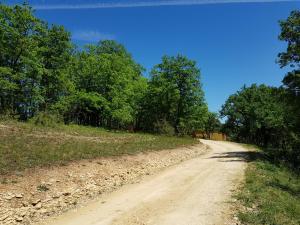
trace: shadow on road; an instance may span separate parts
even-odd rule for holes
[[[261,158],[261,154],[257,152],[250,152],[238,151],[234,151],[236,152],[232,152],[218,153],[211,157],[209,158],[214,159],[220,159],[221,162],[249,162],[259,159],[257,158]]]

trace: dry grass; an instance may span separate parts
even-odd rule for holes
[[[64,164],[70,161],[84,159],[90,159],[100,157],[116,156],[126,154],[135,154],[140,152],[162,150],[195,144],[199,142],[191,138],[182,138],[162,136],[138,133],[117,132],[107,131],[103,129],[73,125],[60,125],[54,128],[36,126],[29,123],[23,123],[12,121],[0,122],[0,174],[4,174],[38,166],[47,166],[55,164]]]

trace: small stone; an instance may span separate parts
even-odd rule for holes
[[[57,199],[61,196],[58,194],[59,193],[55,194],[51,197],[54,199]]]
[[[23,217],[16,217],[16,221],[18,222],[22,222],[23,221]]]
[[[71,195],[71,192],[70,191],[66,191],[62,194],[65,196],[67,196]]]
[[[39,204],[41,200],[39,199],[35,199],[37,200],[33,200],[31,204],[34,206],[38,204],[38,202]]]
[[[16,196],[12,195],[9,195],[5,196],[6,201],[7,200],[10,200],[14,198]]]
[[[51,201],[51,197],[50,199],[49,197],[45,199],[41,202],[46,203]]]
[[[56,180],[52,178],[48,181],[51,183],[55,183],[56,181]]]
[[[23,194],[21,193],[17,194],[14,196],[17,198],[23,198]]]
[[[25,210],[24,210],[20,212],[20,216],[23,217],[25,217],[27,215],[27,211]]]
[[[39,203],[35,205],[36,210],[37,209],[41,209],[42,208],[42,204],[40,203]]]
[[[28,202],[24,201],[23,200],[22,204],[25,208],[28,204]]]

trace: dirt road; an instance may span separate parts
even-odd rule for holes
[[[232,224],[232,218],[229,201],[232,191],[243,177],[243,173],[245,166],[245,159],[247,155],[247,150],[238,144],[223,142],[218,142],[203,140],[202,142],[208,145],[212,149],[208,153],[198,158],[193,159],[167,169],[158,174],[151,176],[137,184],[127,185],[89,205],[67,213],[51,221],[46,222],[50,225],[156,225],[193,225]]]

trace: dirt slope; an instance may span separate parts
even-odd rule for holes
[[[91,160],[85,160],[75,161],[64,166],[55,166],[30,169],[21,172],[14,175],[0,176],[0,224],[7,225],[19,224],[27,225],[36,223],[54,215],[60,214],[76,207],[85,205],[105,194],[114,191],[124,185],[138,182],[149,175],[158,173],[168,167],[199,156],[203,154],[207,151],[207,147],[201,143],[196,145],[169,150],[155,151],[141,153],[134,155],[125,155],[117,157],[102,158],[98,158]]]
[[[243,173],[245,166],[245,159],[247,150],[237,144],[225,142],[203,141],[206,144],[213,150],[204,155],[169,168],[158,174],[149,177],[138,184],[127,185],[117,191],[102,197],[100,200],[80,209],[65,214],[51,221],[47,221],[46,224],[53,225],[109,225],[195,225],[226,224],[233,224],[229,201],[230,201],[231,192],[243,177]]]

